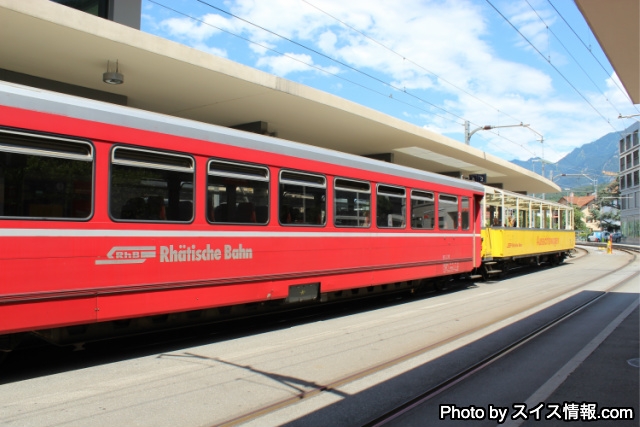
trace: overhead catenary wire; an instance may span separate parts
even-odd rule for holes
[[[401,88],[394,85],[348,64],[300,43],[261,26],[236,15],[219,7],[213,5],[203,0],[195,0],[200,3],[240,20],[253,26],[302,48],[310,51],[329,60],[339,64],[355,72],[363,75],[406,95],[438,109],[464,121],[466,119],[454,113],[432,103],[406,90],[406,88]],[[530,154],[535,155],[533,152],[524,146],[504,137],[498,133],[492,132],[494,134],[514,144],[519,146],[529,152]],[[437,116],[448,120],[448,118],[437,115]],[[474,123],[472,123],[477,126],[481,126]]]
[[[504,115],[517,122],[524,122],[516,118],[483,100],[471,93],[421,65],[375,39],[338,18],[306,0],[301,0],[305,3],[335,20],[344,26],[357,33],[407,62],[412,64],[435,77],[439,80],[475,99],[481,103],[493,109],[497,112]],[[523,145],[511,140],[496,132],[489,132],[522,148],[526,151],[535,156],[536,154]],[[483,126],[470,121],[468,122],[478,127],[482,127]],[[452,113],[455,117],[462,118]]]
[[[332,18],[341,24],[364,37],[388,51],[428,73],[432,75],[441,81],[473,98],[487,106],[492,108],[517,122],[521,122],[523,121],[514,117],[494,106],[455,84],[443,77],[408,58],[404,55],[398,52],[366,34],[320,8],[306,0],[301,0],[305,3],[326,15]]]
[[[410,97],[463,121],[466,119],[450,111],[412,93],[404,88],[399,87],[361,70],[298,42],[252,22],[214,5],[202,0],[195,0],[198,2],[227,15],[289,42],[295,45],[345,67],[354,72],[362,75],[390,88],[395,92],[404,94]],[[153,0],[147,0],[150,2],[173,12],[241,39],[247,42],[255,45],[311,67],[321,72],[338,78],[362,88],[413,108],[432,114],[445,120],[451,120],[450,118],[419,107],[413,104],[408,103],[390,95],[381,92],[333,73],[321,67],[303,61],[298,58],[291,56],[232,32],[214,25],[201,19],[196,18],[188,14]],[[533,155],[537,155],[527,147],[509,139],[498,133],[492,132],[495,135],[519,147]],[[477,126],[481,125],[473,124]]]
[[[499,109],[472,94],[412,60],[368,35],[313,4],[307,0],[301,0],[305,3],[335,20],[344,26],[373,42],[402,59],[412,64],[430,74],[454,88],[466,94],[502,114],[518,122],[518,119]],[[600,112],[560,71],[552,62],[550,57],[545,57],[539,49],[534,46],[532,42],[517,29],[515,25],[498,10],[491,2],[487,1],[501,17],[507,21],[549,64],[594,110],[601,117],[611,126],[614,131],[621,133]],[[606,95],[602,91],[576,58],[571,53],[561,40],[555,33],[546,23],[537,11],[528,0],[524,0],[538,17],[545,26],[547,30],[560,44],[583,72],[593,85],[613,108],[618,114],[619,111]],[[575,32],[556,8],[552,5],[556,12],[571,29],[584,45],[584,43]],[[628,94],[614,81],[615,84],[624,94],[628,99]],[[600,65],[604,69],[591,50],[587,49]]]
[[[399,92],[403,92],[425,103],[448,113],[450,112],[428,101],[414,95],[409,94],[406,89],[395,86],[369,73],[363,71],[344,62],[334,58],[321,52],[275,32],[245,19],[223,9],[213,5],[203,0],[196,0],[199,2],[221,12],[262,30],[268,33],[280,38],[320,56],[325,58],[358,73],[389,87]]]
[[[380,78],[359,69],[344,62],[331,57],[323,53],[281,35],[275,32],[260,26],[202,0],[197,0],[198,2],[249,24],[280,38],[312,52],[349,69],[354,72],[359,73],[379,83],[389,87],[399,94],[404,94],[456,118],[464,120],[461,116],[432,103],[411,92],[385,81]],[[244,40],[262,47],[283,56],[306,65],[323,73],[336,77],[354,85],[379,95],[384,96],[415,109],[429,113],[446,120],[452,120],[448,117],[445,117],[430,110],[426,110],[415,105],[401,100],[393,96],[393,93],[389,95],[338,75],[327,70],[312,63],[308,63],[290,55],[284,54],[268,47],[200,20],[197,21],[219,29]],[[467,91],[454,85],[447,80],[428,70],[415,62],[396,52],[381,43],[361,32],[358,33],[363,36],[400,56],[403,61],[408,61],[427,72],[431,73],[438,78],[438,80],[446,83],[490,107],[495,109],[501,114],[511,117],[503,111],[499,110]],[[600,116],[604,118],[603,116],[557,68],[546,58],[549,63],[567,82]],[[533,152],[523,145],[515,142],[499,134],[492,133],[509,142],[520,147],[533,154]],[[193,17],[161,4],[151,1],[154,3],[179,13],[192,19],[198,20]],[[521,35],[540,55],[544,57],[540,51],[525,37],[518,31]],[[499,11],[498,12],[501,16],[509,22]],[[311,6],[314,7],[311,3],[304,1]],[[486,1],[497,10],[488,0]],[[349,27],[354,31],[359,31],[351,27]],[[610,122],[605,119],[610,126],[612,126]],[[339,20],[344,25],[348,25]],[[495,145],[490,141],[490,145]],[[510,23],[514,28],[516,27]]]
[[[549,26],[534,7],[531,4],[528,0],[524,0],[534,12],[538,18],[545,26],[548,32],[554,37],[580,69],[581,69],[584,74],[593,85],[613,108],[616,112],[621,113],[605,94],[591,77],[589,74],[556,34]],[[551,58],[549,56],[549,62],[551,62]]]
[[[387,93],[380,92],[364,85],[331,72],[319,66],[304,61],[291,55],[281,52],[266,45],[257,42],[217,26],[168,6],[153,0],[146,0],[152,3],[178,14],[207,26],[214,28],[264,49],[283,56],[317,70],[323,73],[327,74],[364,89],[385,97],[389,97],[395,101],[420,110],[434,114],[432,111],[423,109],[391,96]],[[429,104],[442,110],[447,113],[449,112],[433,104]],[[444,119],[446,119],[444,116],[438,116]]]
[[[579,90],[575,86],[539,49],[516,27],[496,6],[492,4],[490,0],[485,0],[519,35],[541,56],[542,56],[545,60],[558,74],[599,116],[612,127],[615,132],[619,132],[604,115],[589,101],[583,93]]]
[[[586,44],[569,23],[553,4],[551,0],[547,0],[548,2],[558,15],[565,23],[572,32],[598,64],[608,77],[610,76],[610,71],[608,71],[593,53],[592,49]],[[628,94],[618,83],[615,79],[612,79],[614,83],[620,92],[633,104]],[[638,111],[637,107],[633,107]]]
[[[293,60],[315,69],[326,74],[333,76],[355,85],[396,101],[419,109],[420,108],[397,99],[387,93],[380,92],[353,81],[345,78],[313,64],[301,60],[295,57],[279,51],[270,47],[247,38],[209,23],[173,8],[165,5],[154,0],[147,0],[150,2],[173,12],[221,31],[255,45]],[[392,85],[370,74],[357,69],[332,58],[317,51],[249,21],[222,9],[200,0],[195,0],[201,3],[213,8],[267,32],[313,52],[348,68],[355,72],[362,74],[383,84],[390,87],[398,92],[408,93],[406,90]],[[417,98],[425,103],[446,113],[451,114],[449,111],[426,100]],[[434,114],[428,110],[420,109],[423,111]],[[448,119],[446,117],[438,116],[444,119]],[[463,117],[455,116],[461,119]]]

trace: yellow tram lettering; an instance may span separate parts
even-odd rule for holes
[[[537,245],[554,245],[559,243],[559,238],[555,237],[556,238],[546,237],[538,237],[536,241]]]

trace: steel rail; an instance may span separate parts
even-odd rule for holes
[[[434,397],[466,379],[497,361],[528,342],[556,326],[595,303],[617,287],[622,285],[639,276],[640,272],[636,272],[631,275],[623,278],[609,287],[606,291],[602,291],[588,300],[562,314],[531,332],[490,355],[484,359],[463,370],[437,385],[382,415],[366,423],[361,427],[380,427],[410,411]],[[613,271],[618,271],[628,266],[627,264]],[[634,255],[634,260],[638,256]],[[594,280],[590,280],[587,284]]]
[[[479,331],[491,325],[505,320],[520,312],[534,308],[542,303],[538,302],[520,309],[516,312],[510,312],[497,319],[479,324],[474,327],[435,343],[430,344],[412,351],[406,354],[336,379],[324,384],[319,384],[309,390],[301,392],[287,398],[279,400],[218,423],[211,424],[210,427],[232,427],[272,413],[276,411],[327,391],[335,390],[339,387],[370,375],[374,374]],[[378,426],[391,419],[392,415],[419,404],[416,402],[428,400],[426,396],[432,397],[461,381],[509,352],[564,320],[603,296],[608,291],[633,277],[640,275],[640,271],[635,273],[615,284],[601,294],[574,308],[530,333],[506,346],[489,356],[456,374],[431,389],[364,424],[364,427]],[[556,294],[550,296],[547,301],[558,297],[595,282],[615,272],[622,270],[635,261],[638,256],[632,253],[633,257],[629,261],[615,270],[604,273]]]

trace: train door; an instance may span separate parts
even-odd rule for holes
[[[473,198],[473,209],[471,213],[473,238],[473,263],[474,267],[479,267],[481,264],[482,240],[483,212],[482,208],[483,202],[483,194],[476,194]]]

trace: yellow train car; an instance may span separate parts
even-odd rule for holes
[[[571,251],[575,245],[575,233],[571,230],[520,229],[514,228],[484,228],[481,233],[483,239],[482,254],[483,260],[489,260],[507,258],[515,258],[524,256],[563,253],[567,251]]]
[[[573,207],[490,187],[485,187],[485,196],[482,203],[482,266],[475,271],[472,277],[488,279],[516,266],[536,264],[558,264],[571,254],[575,246]]]

